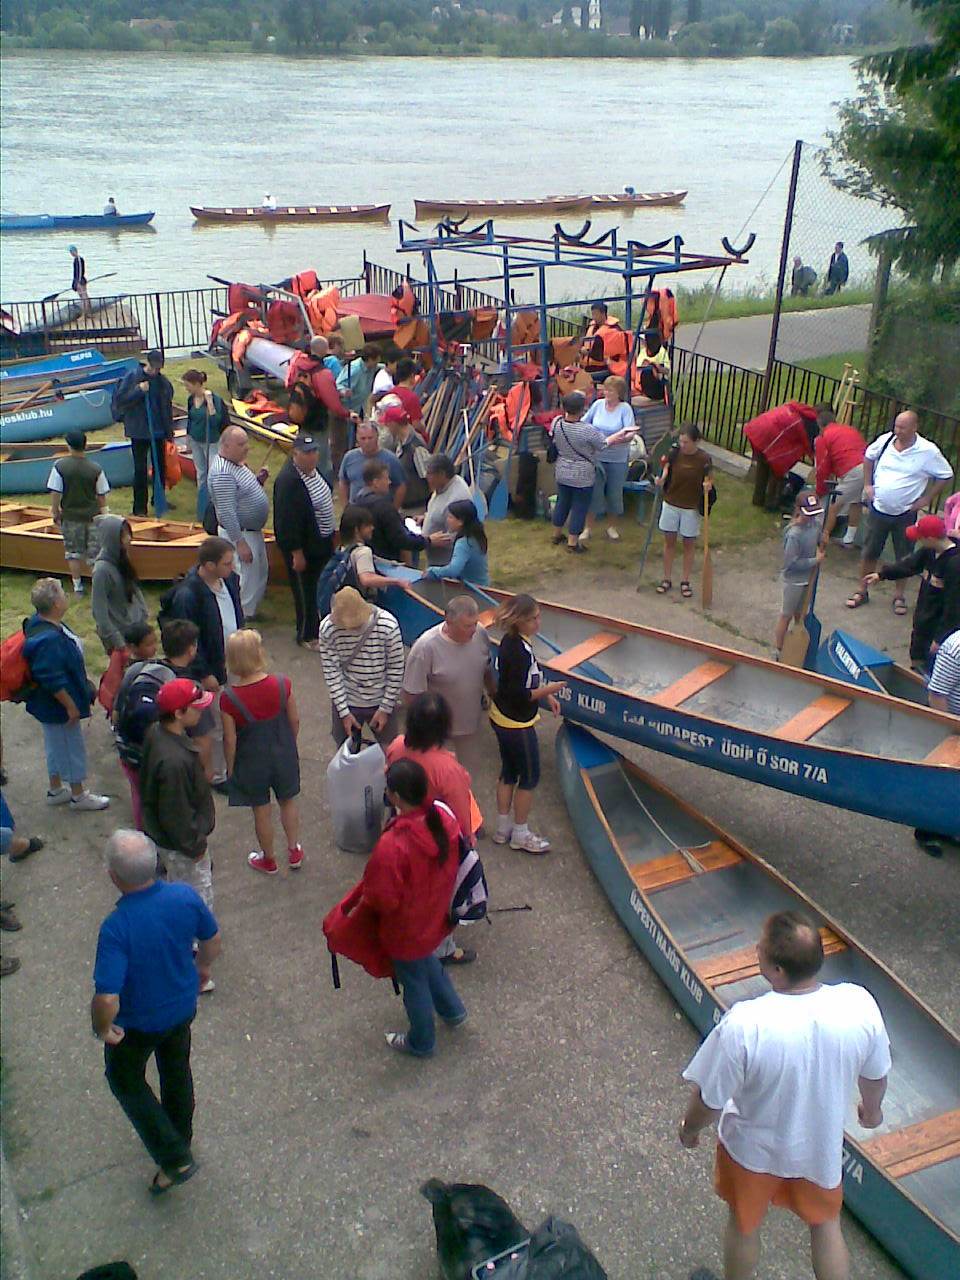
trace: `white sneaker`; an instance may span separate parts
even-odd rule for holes
[[[81,581],[73,585],[73,591],[75,595],[81,596],[86,595],[84,583]]]
[[[70,801],[72,797],[70,786],[61,786],[59,789],[54,791],[48,790],[46,794],[46,804],[53,806],[61,805]]]
[[[857,529],[851,529],[848,527],[843,536],[842,541],[842,545],[845,547],[851,546],[855,544]]]
[[[71,799],[71,806],[80,811],[99,811],[109,807],[110,801],[108,797],[84,790],[78,797]]]
[[[529,830],[525,835],[519,836],[512,834],[510,838],[510,848],[517,850],[521,850],[534,855],[541,855],[550,852],[551,847],[549,841]]]
[[[591,534],[591,530],[587,528],[579,535],[578,542],[585,544],[589,542]]]
[[[617,541],[621,540],[621,536],[619,532],[616,528],[611,526],[607,528],[606,533],[607,538],[612,541]]]
[[[511,835],[511,829],[509,829],[505,832],[498,828],[496,828],[493,833],[491,838],[495,844],[504,845],[509,842]]]
[[[211,994],[215,989],[215,982],[212,978],[208,978],[200,984],[198,991],[198,995]]]

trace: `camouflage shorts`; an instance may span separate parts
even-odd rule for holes
[[[100,547],[98,532],[93,522],[64,520],[61,525],[66,560],[78,560],[86,558],[91,564],[98,554]]]

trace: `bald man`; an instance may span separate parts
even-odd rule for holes
[[[919,434],[917,414],[907,409],[896,417],[892,432],[883,433],[867,447],[864,460],[863,502],[867,510],[867,529],[860,566],[861,579],[858,588],[845,603],[853,610],[869,602],[867,579],[875,570],[888,538],[892,537],[896,560],[904,559],[911,550],[905,532],[921,510],[931,504],[953,475],[952,468],[936,445]],[[905,579],[896,580],[892,606],[895,614],[906,615]]]
[[[268,579],[268,565],[263,529],[269,515],[269,501],[263,487],[269,473],[265,467],[254,473],[246,463],[250,442],[246,432],[240,427],[228,427],[220,437],[218,454],[211,464],[208,475],[208,489],[216,512],[219,536],[229,541],[236,549],[240,582],[241,603],[245,622],[254,619],[264,596]]]

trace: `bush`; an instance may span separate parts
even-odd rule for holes
[[[800,31],[796,24],[788,18],[780,18],[766,24],[763,35],[763,53],[769,56],[780,57],[788,57],[797,55],[800,51]]]
[[[93,44],[98,48],[113,51],[140,51],[146,48],[148,42],[142,33],[121,22],[108,22],[93,31]]]
[[[711,52],[711,31],[709,23],[699,22],[684,26],[676,37],[676,48],[682,57],[701,57],[708,56]]]
[[[90,48],[92,44],[90,33],[82,23],[73,19],[62,19],[44,33],[36,36],[33,42],[37,47],[76,50],[85,50]]]

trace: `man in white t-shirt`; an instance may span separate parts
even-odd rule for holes
[[[921,510],[930,505],[952,476],[952,468],[936,445],[919,435],[917,414],[908,409],[896,417],[893,430],[880,436],[867,447],[864,460],[863,502],[867,509],[867,530],[860,563],[861,579],[857,590],[845,601],[848,608],[857,608],[869,601],[867,577],[874,572],[888,538],[892,536],[896,559],[902,559],[910,553],[905,531]],[[905,580],[896,581],[892,608],[897,615],[906,615]]]
[[[720,1119],[714,1187],[730,1208],[724,1244],[724,1280],[750,1280],[759,1259],[759,1227],[770,1205],[789,1208],[809,1225],[814,1272],[819,1280],[849,1280],[849,1258],[840,1228],[843,1131],[846,1113],[857,1089],[859,1126],[874,1129],[883,1122],[881,1107],[891,1063],[888,1038],[878,1006],[866,989],[851,983],[822,984],[817,977],[823,963],[822,939],[813,920],[788,910],[765,920],[757,947],[760,972],[773,989],[763,996],[735,1003],[695,1055],[682,1075],[695,1085],[679,1134],[683,1147],[696,1147],[701,1130]]]
[[[485,731],[481,740],[482,699],[485,691],[491,695],[497,690],[491,665],[489,641],[485,628],[479,624],[477,603],[471,596],[457,596],[446,604],[444,622],[423,633],[410,649],[403,684],[404,699],[409,703],[415,696],[429,691],[443,696],[451,710],[451,732],[448,745],[454,752],[460,764],[475,778],[482,759],[482,741],[489,743],[489,730]]]

